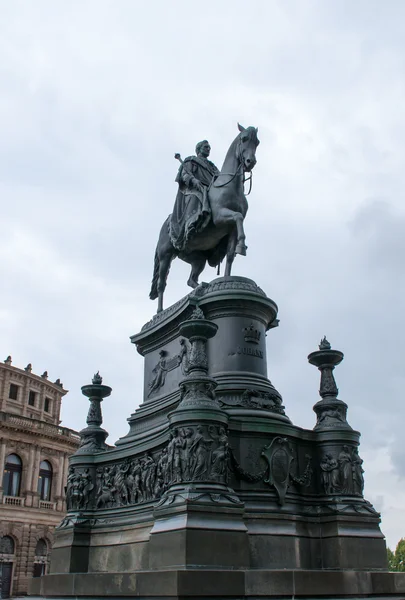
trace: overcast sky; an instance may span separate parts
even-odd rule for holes
[[[176,190],[174,153],[191,154],[197,141],[207,137],[212,147],[211,159],[220,167],[228,147],[237,133],[236,123],[258,126],[260,141],[246,226],[248,256],[236,258],[233,274],[252,277],[279,306],[280,327],[268,335],[269,377],[282,394],[288,415],[296,425],[313,428],[319,376],[306,358],[325,333],[334,347],[345,352],[345,360],[335,372],[341,398],[349,404],[348,421],[362,432],[360,449],[366,471],[365,495],[383,514],[382,529],[392,547],[405,533],[405,350],[404,346],[405,242],[405,149],[405,2],[401,0],[211,0],[194,4],[188,1],[84,0],[1,1],[0,6],[0,188],[2,223],[0,241],[0,349],[19,368],[32,361],[35,374],[47,370],[52,381],[59,377],[70,391],[63,404],[63,425],[76,429],[84,427],[89,402],[79,392],[98,369],[114,393],[102,405],[110,444],[127,432],[126,419],[141,401],[142,360],[128,340],[152,316],[157,306],[148,299],[155,246],[160,226],[172,208]],[[166,306],[187,293],[188,266],[176,260],[169,276]],[[216,274],[208,267],[201,279],[209,282]]]

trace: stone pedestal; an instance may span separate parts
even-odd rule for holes
[[[145,362],[144,382],[140,407],[129,417],[129,431],[112,449],[105,446],[99,420],[89,424],[97,442],[89,452],[87,443],[71,458],[67,495],[69,512],[56,533],[49,575],[33,582],[32,592],[44,597],[187,598],[294,598],[401,596],[405,591],[405,574],[388,574],[385,543],[379,527],[380,516],[363,496],[363,465],[358,452],[359,434],[346,422],[347,404],[339,399],[333,369],[344,357],[325,340],[308,359],[321,370],[321,400],[314,405],[318,421],[312,431],[293,425],[285,412],[282,397],[268,378],[265,337],[278,324],[276,304],[250,279],[229,276],[202,285],[180,301],[157,315],[131,338]]]

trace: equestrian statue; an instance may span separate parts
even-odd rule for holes
[[[256,163],[255,153],[259,142],[257,135],[258,129],[253,127],[245,128],[238,124],[239,133],[230,146],[221,171],[208,159],[211,149],[207,140],[198,143],[196,147],[196,156],[191,156],[182,161],[179,154],[174,155],[181,163],[176,179],[179,187],[173,211],[162,225],[155,254],[153,276],[150,296],[152,300],[158,298],[158,312],[163,311],[163,296],[172,259],[177,257],[191,265],[191,273],[187,283],[192,289],[198,286],[198,279],[207,262],[212,266],[218,268],[226,255],[225,276],[230,276],[233,262],[236,254],[246,255],[245,234],[243,224],[248,208],[248,203],[244,192],[245,174],[251,172]]]

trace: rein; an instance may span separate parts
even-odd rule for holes
[[[250,172],[250,177],[246,178],[244,178],[243,183],[249,182],[249,191],[245,194],[246,196],[250,195],[252,188],[252,181],[253,171]]]
[[[215,181],[213,178],[212,187],[216,188],[220,188],[224,187],[233,181],[233,180],[239,173],[239,172],[243,166],[242,161],[234,174],[228,173],[220,173],[220,175],[231,176],[231,179],[230,179],[223,184],[219,185],[214,185],[214,181]]]

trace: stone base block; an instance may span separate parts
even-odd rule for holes
[[[132,573],[94,573],[56,574],[32,580],[30,595],[51,600],[59,598],[86,597],[94,600],[108,597],[144,600],[159,598],[167,600],[186,600],[196,598],[236,600],[249,599],[253,600],[306,598],[308,599],[337,598],[405,598],[405,573],[397,573],[362,571],[264,570],[222,570],[190,569],[186,570],[145,571]]]

